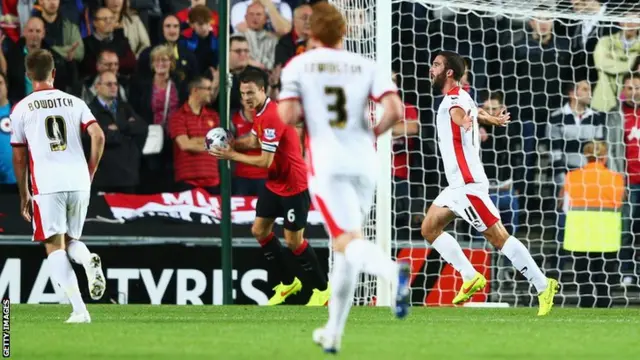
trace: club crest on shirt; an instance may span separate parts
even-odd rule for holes
[[[270,140],[274,140],[276,137],[276,133],[275,129],[269,128],[265,129],[264,130],[264,135],[265,139]]]
[[[7,133],[11,133],[12,130],[11,125],[11,121],[9,117],[5,117],[5,118],[0,119],[0,132]]]

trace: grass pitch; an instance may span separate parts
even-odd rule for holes
[[[11,358],[18,359],[217,359],[249,359],[331,359],[311,342],[311,332],[326,321],[327,308],[234,306],[191,306],[89,305],[93,324],[63,324],[70,312],[70,306],[48,305],[13,305],[11,316]],[[640,309],[554,309],[548,318],[536,318],[536,308],[498,309],[456,308],[413,308],[409,317],[402,321],[394,319],[387,308],[354,308],[350,318],[339,359],[427,359],[546,359],[638,359],[638,346],[640,342]]]

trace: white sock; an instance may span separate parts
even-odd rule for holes
[[[329,318],[325,330],[329,336],[341,337],[344,331],[349,312],[353,302],[353,298],[358,278],[359,272],[355,270],[353,266],[347,262],[344,254],[336,252],[334,254],[334,262],[331,274],[331,281],[332,291],[328,304]]]
[[[348,263],[352,266],[356,273],[362,271],[369,274],[381,277],[389,281],[397,281],[398,267],[396,263],[392,260],[377,246],[372,242],[361,239],[354,239],[346,246],[344,255]]]
[[[87,311],[86,306],[82,299],[79,288],[76,275],[68,259],[65,250],[57,250],[48,255],[48,264],[51,274],[51,278],[58,283],[68,297],[73,308],[74,313],[82,313]]]
[[[83,266],[86,270],[88,268],[91,260],[91,254],[89,250],[86,245],[82,242],[77,240],[73,240],[68,243],[66,251],[67,251],[67,254],[72,261]]]
[[[528,250],[517,238],[510,236],[505,243],[501,251],[512,263],[515,268],[520,271],[537,290],[538,294],[547,289],[547,279],[530,254]]]
[[[438,252],[444,260],[453,266],[456,271],[460,272],[465,282],[466,281],[472,280],[477,272],[462,250],[459,244],[452,235],[444,231],[441,235],[436,238],[432,245]]]

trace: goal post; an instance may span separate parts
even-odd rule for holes
[[[503,102],[512,114],[513,122],[504,130],[486,130],[491,146],[482,147],[481,157],[484,164],[493,168],[491,192],[507,229],[521,240],[547,275],[559,279],[563,287],[556,303],[561,306],[588,306],[586,292],[605,289],[612,303],[618,306],[640,305],[640,289],[637,285],[640,240],[635,240],[639,231],[640,205],[640,183],[631,189],[618,216],[622,216],[619,249],[594,257],[566,249],[567,210],[557,204],[567,200],[560,195],[565,174],[586,164],[583,148],[589,140],[600,140],[608,143],[608,168],[626,175],[625,147],[630,138],[640,140],[640,129],[625,129],[624,101],[632,101],[621,92],[624,75],[630,73],[633,59],[629,59],[629,69],[610,76],[614,106],[599,109],[602,98],[597,67],[575,60],[578,49],[588,57],[594,55],[594,47],[572,48],[583,34],[574,32],[573,26],[586,20],[589,25],[619,30],[619,23],[640,24],[640,2],[623,0],[609,1],[604,9],[594,9],[595,0],[572,1],[544,0],[330,0],[345,16],[348,26],[345,48],[375,60],[391,75],[392,69],[400,74],[402,101],[417,109],[419,126],[417,131],[396,138],[388,134],[378,140],[379,172],[375,204],[363,226],[366,239],[375,242],[392,258],[410,259],[412,263],[412,305],[448,305],[463,281],[428,245],[420,235],[419,219],[425,209],[446,185],[435,133],[435,113],[441,97],[430,87],[429,66],[436,53],[442,50],[456,51],[469,61],[466,85],[481,107],[489,94],[503,93]],[[486,291],[473,299],[478,302],[505,303],[516,306],[533,306],[537,298],[528,283],[499,252],[462,221],[456,220],[447,230],[457,239],[477,270],[483,272],[489,281]],[[563,123],[553,123],[570,100],[568,89],[585,78],[582,67],[592,71],[590,105],[603,116],[604,122],[590,124],[591,136],[573,135]],[[362,274],[354,300],[357,305],[389,305],[391,297],[389,285]],[[526,58],[542,47],[527,40],[532,30],[529,25],[532,19],[552,24],[554,46],[543,49],[553,53],[550,58]],[[392,155],[405,157],[409,173],[406,180],[396,177],[398,165]],[[398,193],[402,183],[409,183],[408,193]],[[408,207],[399,205],[400,198],[407,199]],[[597,40],[610,34],[596,32]],[[373,111],[379,116],[381,109],[377,105]]]

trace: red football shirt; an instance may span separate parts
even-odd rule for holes
[[[236,161],[235,166],[234,176],[239,177],[253,179],[263,179],[267,178],[268,170],[263,168],[246,164]],[[242,112],[243,111],[237,111],[232,118],[232,122],[235,128],[235,138],[241,138],[250,134],[253,127],[254,123],[246,118]],[[239,152],[252,156],[261,155],[261,149],[252,149],[250,150],[244,150]]]
[[[394,177],[404,179],[408,179],[409,173],[409,166],[408,166],[410,151],[412,150],[414,143],[412,135],[407,136],[401,136],[393,139],[393,159],[392,172]],[[404,105],[405,111],[403,121],[411,120],[414,121],[418,119],[417,109],[412,105],[405,103]]]
[[[308,189],[306,165],[302,156],[302,151],[298,135],[294,127],[285,125],[278,116],[276,103],[268,98],[263,107],[255,114],[252,133],[257,136],[261,143],[262,151],[275,153],[274,160],[268,171],[266,187],[273,192],[282,196],[291,196]]]

